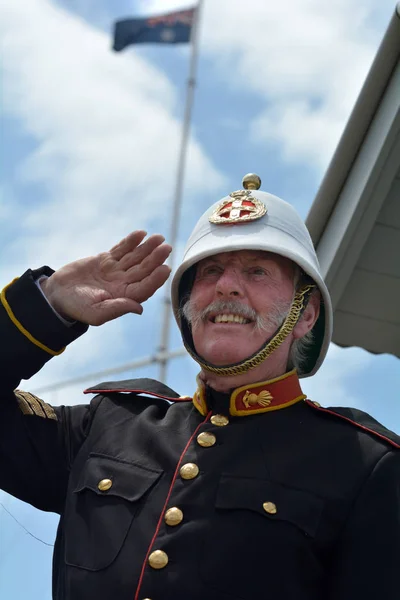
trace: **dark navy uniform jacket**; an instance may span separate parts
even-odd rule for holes
[[[97,385],[93,399],[86,405],[52,407],[27,392],[16,391],[22,379],[27,379],[88,328],[81,324],[66,328],[35,286],[34,277],[51,272],[46,268],[28,272],[2,292],[0,311],[1,353],[0,445],[0,488],[38,508],[61,515],[54,554],[53,595],[56,600],[279,600],[395,600],[400,593],[400,438],[360,411],[349,409],[324,409],[303,398],[296,373],[224,395],[200,387],[192,401],[149,379]]]

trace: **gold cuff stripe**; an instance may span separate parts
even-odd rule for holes
[[[14,393],[18,403],[19,407],[23,414],[30,415],[34,415],[42,418],[46,418],[54,420],[57,420],[57,416],[53,408],[49,405],[33,394],[19,390],[15,390]]]
[[[56,356],[61,354],[65,349],[65,347],[58,351],[55,351],[43,344],[32,336],[18,320],[15,316],[6,298],[6,291],[14,282],[18,280],[18,277],[12,281],[2,290],[0,295],[0,299],[10,319],[13,323],[26,338],[35,345],[52,356]]]

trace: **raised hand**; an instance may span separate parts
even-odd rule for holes
[[[142,314],[142,303],[153,295],[157,289],[161,287],[169,277],[170,269],[164,262],[168,257],[172,249],[164,240],[163,236],[156,234],[143,241],[146,235],[145,231],[140,230],[131,233],[109,251],[72,262],[56,271],[51,277],[41,282],[41,286],[45,295],[55,310],[62,316],[68,319],[80,321],[92,325],[100,325],[128,313]]]

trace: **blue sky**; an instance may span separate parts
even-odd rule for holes
[[[168,235],[189,54],[187,47],[139,46],[116,55],[110,51],[112,22],[118,18],[189,6],[186,2],[106,0],[24,0],[0,3],[0,34],[4,59],[1,68],[2,93],[0,211],[2,285],[28,268],[48,264],[55,268],[71,260],[106,249],[132,229],[143,228]],[[257,172],[263,180],[263,189],[289,200],[305,218],[393,11],[394,1],[354,0],[289,0],[279,3],[261,1],[205,0],[200,42],[201,49],[183,209],[174,261],[178,262],[185,241],[199,216],[209,205],[239,186],[244,173]],[[373,356],[358,348],[344,349],[332,346],[320,373],[303,383],[305,392],[323,405],[353,405],[371,413],[387,426],[400,432],[399,361],[391,356]],[[45,385],[140,358],[155,351],[159,342],[163,295],[159,293],[146,304],[143,316],[128,316],[91,331],[22,388],[34,391]],[[0,506],[0,597],[6,599],[51,600],[51,549],[32,538]],[[58,517],[40,512],[0,491],[0,501],[33,534],[52,544]],[[195,388],[196,364],[184,357],[170,364],[167,383],[182,394],[192,394]],[[74,404],[88,400],[81,393],[85,383],[45,395],[45,400],[54,404]],[[180,337],[174,324],[170,348],[179,348]],[[157,377],[156,367],[141,369],[141,376]],[[135,375],[123,372],[121,379]]]

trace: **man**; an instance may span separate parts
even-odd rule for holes
[[[47,267],[26,273],[3,290],[0,323],[2,335],[2,386],[0,408],[0,484],[3,489],[41,509],[61,514],[54,555],[53,597],[57,600],[109,599],[126,600],[274,599],[291,600],[384,600],[397,597],[400,581],[400,438],[359,410],[325,409],[305,398],[298,378],[314,374],[324,359],[331,337],[332,309],[308,232],[293,207],[261,190],[258,176],[245,176],[243,187],[209,209],[198,222],[172,284],[172,303],[186,349],[202,367],[193,399],[180,396],[161,383],[146,379],[98,384],[87,392],[96,394],[89,405],[53,407],[16,387],[88,329],[130,312],[141,314],[143,302],[165,283],[170,270],[163,264],[171,249],[160,236],[135,231],[108,252],[69,264],[54,273]]]

